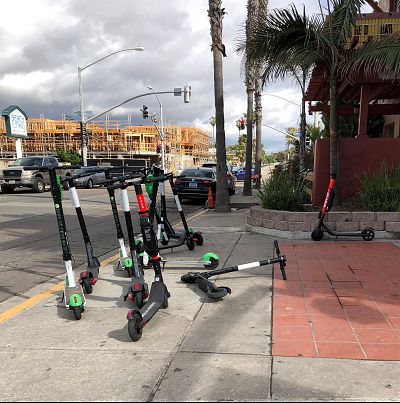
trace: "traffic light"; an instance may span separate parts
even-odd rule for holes
[[[244,130],[245,128],[245,121],[243,117],[240,122],[240,130]]]
[[[156,148],[156,153],[159,154],[161,153],[161,145],[157,145]]]
[[[149,114],[148,109],[149,108],[145,105],[144,104],[141,110],[143,114],[143,118],[145,119],[148,118]]]
[[[191,85],[185,85],[184,88],[184,103],[190,103],[191,99]]]

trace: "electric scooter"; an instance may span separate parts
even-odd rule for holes
[[[150,196],[150,219],[153,223],[154,218],[156,219],[158,226],[158,238],[164,246],[160,247],[160,250],[175,248],[186,244],[189,250],[193,250],[196,245],[201,246],[204,242],[201,232],[195,232],[190,228],[188,226],[184,212],[174,183],[174,178],[172,173],[164,174],[164,171],[155,165],[153,166],[154,176],[166,178],[154,184]],[[165,190],[165,181],[168,180],[173,194],[175,203],[179,212],[184,231],[183,233],[176,233],[168,218],[167,213]],[[160,214],[157,213],[156,206],[158,188],[160,191]],[[168,245],[171,239],[178,240],[173,245]]]
[[[159,309],[166,309],[168,306],[168,299],[170,295],[163,279],[161,266],[160,262],[158,244],[155,232],[152,224],[149,219],[149,214],[142,189],[143,179],[135,179],[129,183],[125,183],[124,186],[134,186],[134,188],[138,204],[141,232],[145,251],[152,261],[152,266],[154,270],[155,277],[150,290],[149,298],[142,308],[135,308],[129,311],[127,315],[128,323],[128,331],[130,338],[134,341],[138,341],[141,337],[144,326],[152,319]],[[117,188],[122,184],[112,185]]]
[[[277,239],[274,242],[274,251],[278,256],[275,258],[248,263],[235,266],[218,269],[204,273],[198,272],[196,273],[190,272],[182,276],[181,279],[184,283],[191,284],[196,283],[201,290],[206,293],[209,298],[214,299],[221,299],[228,294],[231,294],[231,288],[224,286],[217,286],[209,280],[209,278],[223,274],[229,273],[272,264],[279,263],[283,279],[287,280],[285,268],[286,266],[286,256],[281,255]]]
[[[173,182],[173,178],[172,174],[163,174],[159,167],[154,167],[157,174],[157,179],[150,175],[144,178],[146,185],[146,190],[150,197],[150,205],[149,218],[152,223],[156,217],[158,225],[158,234],[157,239],[160,239],[161,233],[161,243],[167,239],[169,243],[169,235],[179,240],[177,244],[161,247],[158,248],[161,250],[177,247],[186,243],[189,249],[193,251],[195,243],[200,246],[204,243],[203,238],[199,232],[193,234],[188,225],[175,188]],[[156,205],[158,188],[164,188],[164,182],[168,179],[173,190],[175,202],[178,208],[181,220],[184,226],[185,232],[180,235],[176,234],[167,217],[166,210],[166,201],[165,194],[161,189],[161,216],[157,215]],[[210,252],[203,255],[200,261],[190,260],[168,260],[161,258],[161,263],[164,269],[166,264],[171,264],[175,267],[180,266],[202,266],[208,269],[212,270],[218,267],[219,262],[219,258],[217,254]],[[139,256],[140,264],[147,269],[152,262],[147,255],[143,247]]]
[[[79,283],[77,283],[73,269],[71,249],[69,244],[62,202],[62,182],[61,177],[57,175],[57,171],[65,169],[77,169],[81,167],[67,166],[63,167],[57,166],[51,167],[24,167],[24,170],[32,170],[45,172],[48,171],[50,180],[51,192],[56,215],[57,222],[66,274],[65,273],[64,294],[64,299],[66,308],[73,311],[74,316],[76,320],[80,320],[81,316],[85,309],[86,302],[82,287]]]
[[[75,209],[78,219],[84,242],[87,258],[87,270],[80,273],[80,283],[87,294],[91,294],[93,291],[93,287],[97,282],[99,274],[100,263],[97,257],[95,256],[91,242],[82,211],[74,180],[80,178],[90,175],[94,172],[89,171],[84,174],[80,175],[67,176],[63,181],[67,183],[71,201]]]
[[[115,190],[113,186],[109,186],[117,182],[124,183],[122,182],[132,176],[120,176],[111,178],[110,171],[115,168],[110,168],[106,170],[105,169],[106,181],[101,184],[106,186],[108,192],[116,230],[120,253],[120,256],[114,269],[115,270],[123,270],[127,271],[129,277],[132,277],[134,274],[134,262],[138,264],[137,257],[137,253],[139,253],[138,247],[140,248],[141,241],[135,239],[135,253],[131,252],[131,257],[128,256],[128,252],[125,243],[125,239],[121,224],[119,217],[117,205],[115,195]],[[120,199],[122,203],[122,192],[120,188]]]
[[[144,279],[144,273],[138,262],[135,239],[129,202],[127,187],[126,182],[119,182],[121,183],[108,186],[108,190],[110,195],[110,199],[113,197],[112,205],[115,204],[115,199],[112,195],[116,188],[121,189],[121,205],[124,213],[128,235],[131,259],[125,259],[123,268],[128,269],[131,279],[131,283],[130,290],[123,299],[130,299],[139,309],[143,307],[145,300],[149,297],[148,286]],[[120,245],[122,251],[124,248],[127,256],[122,230],[119,224],[119,232],[118,236]]]
[[[320,241],[324,235],[324,231],[328,233],[329,235],[337,237],[341,236],[356,237],[362,237],[366,241],[373,241],[375,234],[373,227],[365,227],[362,231],[352,232],[341,232],[333,231],[325,225],[324,220],[326,214],[332,207],[335,195],[334,189],[336,173],[332,171],[329,185],[324,203],[321,210],[319,214],[319,221],[317,227],[312,231],[311,236],[314,241]]]

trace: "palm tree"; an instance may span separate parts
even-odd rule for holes
[[[255,187],[257,189],[259,189],[261,185],[261,176],[262,154],[262,118],[263,120],[262,111],[262,95],[261,64],[256,62],[254,70],[255,84],[255,90],[254,95],[255,107],[256,135],[255,158],[255,173],[257,176]],[[263,0],[258,2],[257,7],[256,13],[258,17],[256,18],[265,18],[267,14],[268,0]]]
[[[222,6],[222,0],[209,0],[209,6],[208,15],[210,20],[212,44],[211,49],[213,53],[214,77],[215,116],[216,134],[217,181],[216,190],[216,204],[215,211],[224,212],[230,211],[230,202],[228,190],[226,155],[226,148],[224,122],[224,108],[223,85],[223,71],[222,56],[226,57],[225,47],[222,41],[223,22],[223,18],[225,14],[225,10]]]
[[[307,18],[305,10],[300,14],[294,5],[287,9],[278,9],[264,17],[258,18],[251,37],[239,44],[238,50],[246,52],[247,57],[254,61],[263,62],[263,82],[284,78],[299,66],[322,66],[325,72],[330,89],[330,170],[337,172],[335,201],[340,202],[340,184],[338,113],[338,78],[347,75],[363,73],[367,75],[375,75],[381,71],[390,72],[397,78],[400,72],[400,37],[396,34],[389,35],[381,39],[356,47],[350,46],[353,26],[364,0],[327,0],[327,7],[328,15],[314,15]]]
[[[243,195],[248,196],[252,196],[252,181],[251,179],[252,169],[253,132],[253,109],[255,85],[255,75],[256,65],[245,53],[244,57],[245,81],[247,96],[247,130],[246,153],[245,173],[244,180]],[[246,38],[250,38],[257,16],[257,12],[259,8],[259,0],[248,0],[247,7],[247,17],[245,29],[246,34]]]

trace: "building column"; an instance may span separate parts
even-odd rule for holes
[[[359,121],[358,130],[358,134],[357,138],[364,137],[368,137],[368,131],[367,127],[368,121],[368,111],[369,99],[370,89],[368,84],[364,84],[361,86],[360,99]]]

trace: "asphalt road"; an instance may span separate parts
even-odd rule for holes
[[[4,301],[50,279],[64,272],[60,243],[51,195],[49,191],[42,194],[35,194],[28,190],[17,189],[14,194],[0,194],[0,302]],[[107,193],[104,188],[96,188],[91,190],[79,189],[79,195],[88,230],[96,256],[101,258],[113,252],[117,252],[118,247],[115,228]],[[86,260],[84,245],[75,211],[69,199],[69,193],[64,191],[64,200],[63,204],[70,244],[76,267],[85,264]],[[180,219],[171,196],[167,193],[167,210],[172,224]],[[184,202],[183,206],[186,216],[203,208],[203,204]],[[134,192],[130,189],[130,198],[132,202],[132,211],[137,212]],[[140,232],[138,221],[133,215],[134,229],[136,233]],[[121,214],[121,220],[126,235],[123,216]]]

